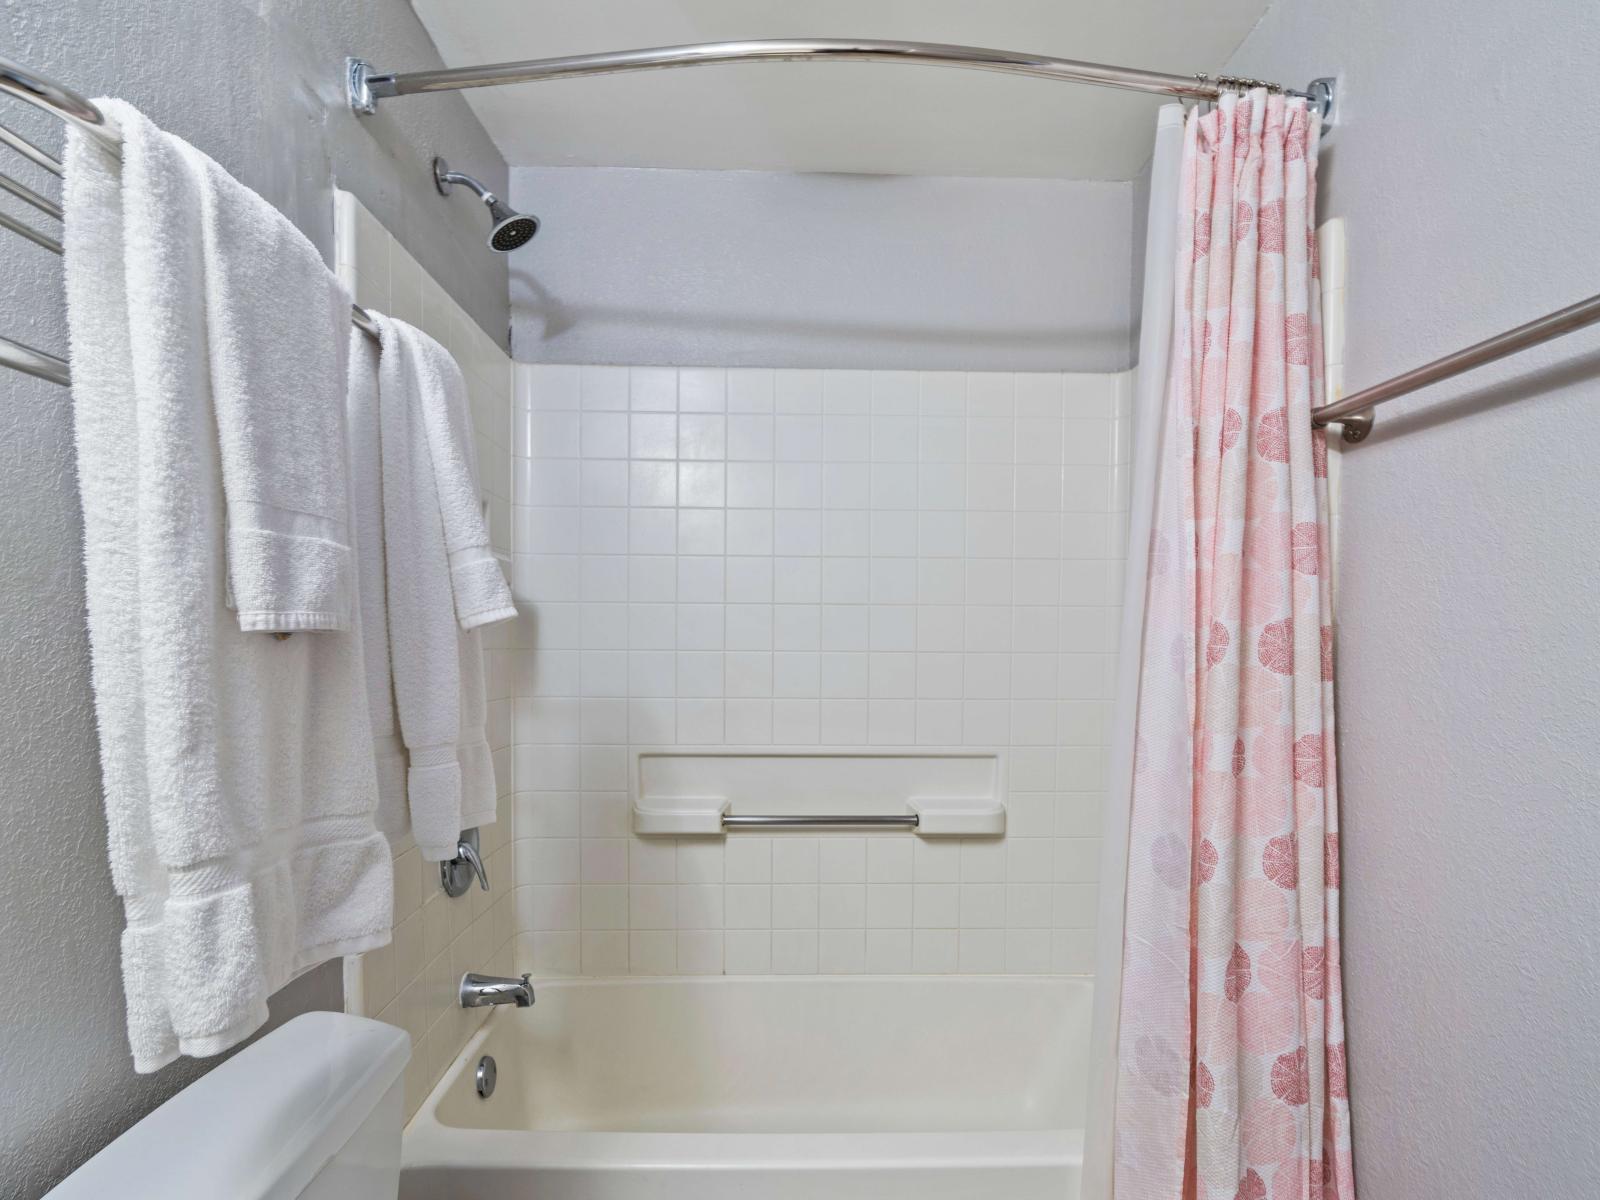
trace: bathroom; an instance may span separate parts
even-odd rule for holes
[[[311,0],[10,0],[0,24],[0,376],[8,453],[0,472],[6,838],[16,861],[0,879],[0,1196],[623,1197],[1593,1196],[1600,973],[1593,947],[1600,502],[1594,487],[1599,127],[1584,117],[1600,39],[1591,4],[1270,0],[1026,3]],[[258,998],[180,960],[202,941],[226,956],[283,932],[209,927],[167,946],[175,999],[241,1011],[225,1037],[139,1043],[125,815],[113,800],[117,703],[96,588],[120,560],[109,481],[143,487],[83,417],[93,393],[120,395],[117,368],[84,348],[96,269],[75,168],[127,194],[149,137],[211,159],[280,239],[283,259],[235,256],[236,294],[163,296],[202,331],[258,304],[263,326],[321,319],[285,304],[291,265],[339,310],[316,332],[341,369],[295,354],[264,367],[329,400],[308,416],[353,442],[357,363],[389,394],[390,336],[446,351],[481,504],[480,580],[502,579],[512,599],[474,634],[459,690],[482,705],[473,833],[367,824],[360,880],[301,889],[335,907],[366,887],[382,927],[246,975]],[[1188,500],[1272,508],[1176,590],[1163,533],[1201,530]],[[417,564],[380,551],[396,698],[408,684],[399,593]],[[1293,747],[1278,761],[1251,739],[1269,685],[1293,689]],[[303,655],[357,640],[353,629],[240,632],[255,654]],[[1283,625],[1250,590],[1251,571],[1278,572],[1317,621]],[[1269,265],[1195,281],[1194,264],[1232,239]],[[577,56],[474,86],[406,75]],[[1157,453],[1166,420],[1193,407],[1201,434],[1191,455]],[[330,711],[305,694],[269,719],[301,738]],[[1155,722],[1176,719],[1186,748],[1150,780]],[[1218,372],[1170,369],[1196,352],[1211,367],[1217,310],[1236,317]],[[1237,692],[1203,684],[1238,654],[1250,647]],[[1285,1018],[1271,986],[1290,975],[1299,1004]],[[1263,937],[1263,913],[1283,909],[1293,935]],[[1234,446],[1252,453],[1249,476],[1221,469]],[[1314,429],[1309,410],[1366,395]],[[130,645],[161,666],[161,636]]]

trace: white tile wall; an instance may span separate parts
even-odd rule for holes
[[[1091,969],[1101,791],[1124,540],[1130,377],[1106,375],[518,366],[513,441],[514,587],[524,614],[516,634],[514,828],[516,968],[544,973],[1086,972]],[[1005,839],[932,842],[896,833],[649,840],[631,835],[626,791],[630,756],[639,746],[969,746],[1002,748],[1008,759],[1011,810]]]
[[[464,1012],[455,1002],[455,984],[464,970],[507,972],[512,960],[513,911],[511,825],[512,645],[518,635],[506,625],[485,629],[484,648],[489,700],[489,737],[501,790],[499,821],[481,831],[494,892],[473,889],[454,901],[441,890],[437,865],[423,863],[409,835],[395,846],[395,931],[391,945],[366,955],[346,970],[346,1009],[405,1027],[412,1039],[413,1057],[407,1072],[407,1114],[415,1109],[482,1019],[482,1012]],[[477,434],[481,481],[489,507],[492,542],[503,555],[511,550],[510,455],[511,429],[511,365],[507,354],[488,337],[351,194],[336,192],[337,271],[358,302],[419,326],[449,349],[465,375]]]

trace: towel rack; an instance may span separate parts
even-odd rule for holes
[[[1314,426],[1321,428],[1331,423],[1343,423],[1343,440],[1356,444],[1369,436],[1373,423],[1372,407],[1382,403],[1600,322],[1600,295],[1596,295],[1506,331],[1310,412]]]
[[[50,79],[0,57],[0,93],[14,96],[86,132],[113,156],[120,157],[121,133],[91,101]],[[59,357],[0,335],[0,365],[63,386],[70,385],[69,363]],[[63,174],[62,162],[18,134],[0,124],[0,143],[39,167],[59,177]],[[0,189],[57,221],[63,217],[58,204],[1,172]],[[57,255],[63,254],[62,242],[18,219],[0,211],[0,227]],[[352,323],[370,338],[377,340],[379,330],[369,314],[358,306],[352,305]]]

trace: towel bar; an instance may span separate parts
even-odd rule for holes
[[[51,80],[0,57],[0,95],[11,95],[54,115],[98,140],[110,153],[120,157],[120,134],[90,101]],[[70,386],[70,369],[64,359],[0,336],[0,365],[64,386]],[[0,125],[0,143],[56,176],[63,175],[63,163],[11,130]],[[7,192],[59,221],[63,215],[58,203],[1,173],[0,191]],[[55,254],[63,254],[62,242],[1,211],[0,228],[22,237]],[[372,340],[378,340],[378,328],[364,309],[351,305],[351,322]]]

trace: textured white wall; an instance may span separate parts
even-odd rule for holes
[[[545,222],[537,241],[512,260],[513,357],[521,362],[959,370],[1114,371],[1130,366],[1130,183],[631,169],[520,168],[513,171],[512,201]]]
[[[0,679],[7,701],[0,727],[0,843],[12,848],[13,867],[0,878],[0,1198],[31,1199],[205,1067],[186,1062],[149,1077],[134,1077],[126,1041],[117,946],[123,921],[108,876],[83,619],[79,521],[68,396],[61,388],[0,370],[0,579]],[[507,327],[503,260],[481,250],[482,214],[462,196],[447,201],[432,190],[427,163],[437,150],[503,187],[505,166],[460,97],[397,104],[362,124],[339,105],[339,67],[346,52],[405,67],[438,62],[405,0],[84,0],[10,0],[0,8],[0,52],[89,93],[122,95],[223,163],[299,223],[333,261],[333,177],[367,204],[481,325],[500,340]],[[63,354],[66,342],[60,259],[5,233],[0,236],[0,333]],[[339,1004],[338,963],[306,976],[274,999],[276,1016]],[[59,144],[59,124],[21,104],[7,103],[0,120],[47,147]],[[6,151],[0,169],[53,192],[53,181]],[[38,215],[6,200],[6,210],[33,220]]]
[[[1592,1197],[1600,1169],[1593,1129],[1600,1120],[1600,889],[1594,864],[1600,852],[1600,488],[1600,332],[1592,330],[1383,408],[1373,440],[1344,456],[1339,650],[1347,982],[1359,1192],[1372,1200],[1432,1196]],[[1593,0],[1553,0],[1513,5],[1484,1],[1279,0],[1227,68],[1295,83],[1325,73],[1344,75],[1342,123],[1322,161],[1322,215],[1347,217],[1350,237],[1349,384],[1355,389],[1587,295],[1600,286],[1600,125],[1592,114],[1600,29]]]

